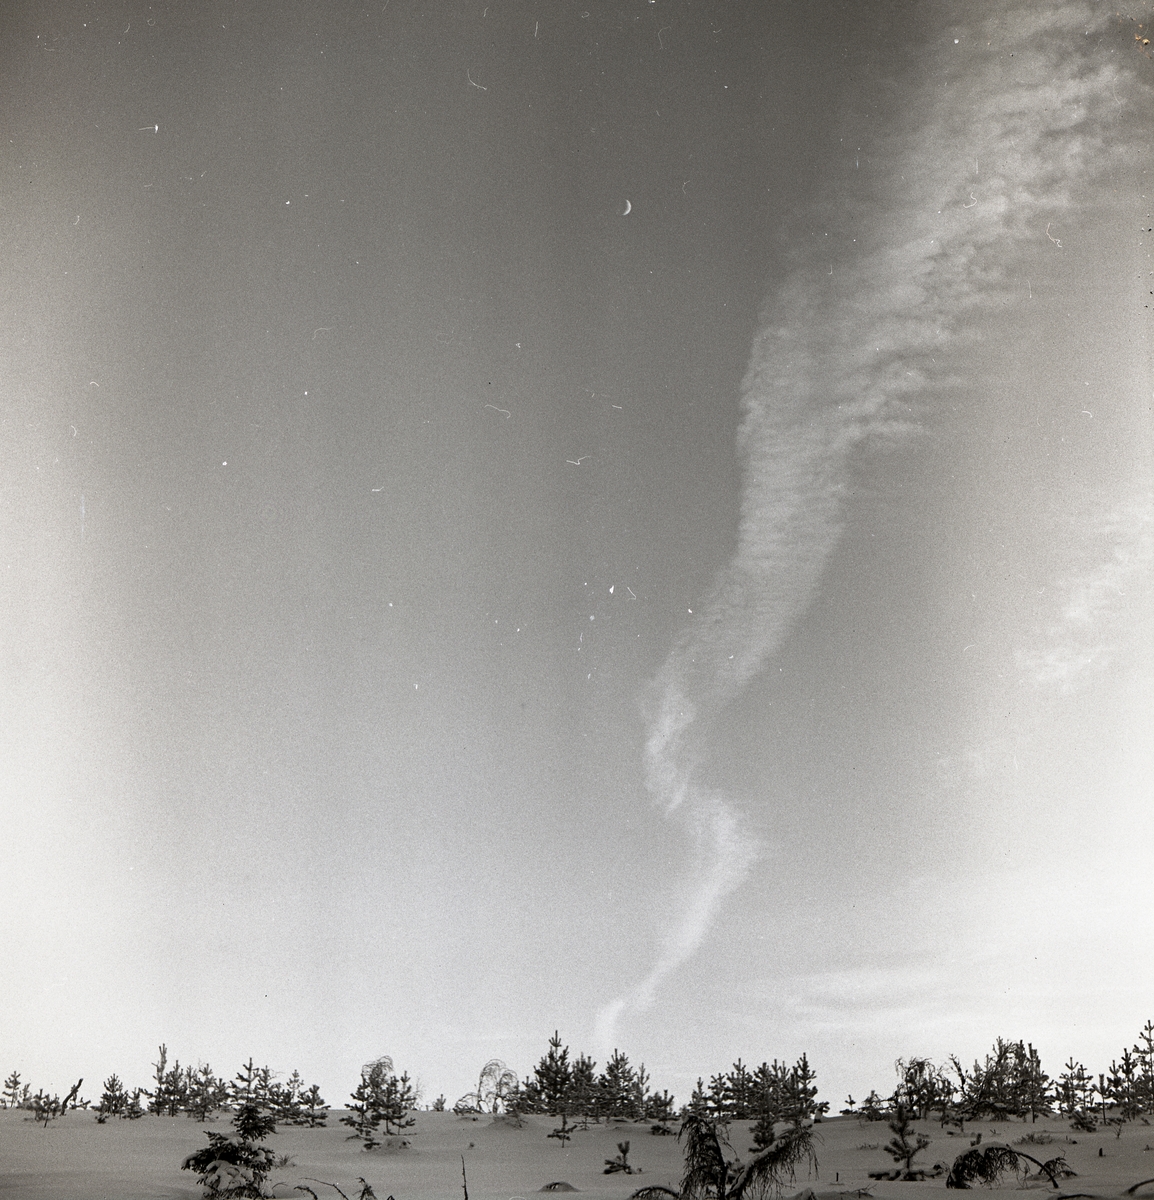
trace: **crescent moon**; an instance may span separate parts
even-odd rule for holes
[[[627,199],[626,202],[626,206],[623,215],[629,215],[631,211],[632,206],[631,201]]]

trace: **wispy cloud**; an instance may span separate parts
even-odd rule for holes
[[[1037,685],[1072,692],[1087,675],[1105,668],[1115,660],[1132,622],[1147,614],[1154,589],[1154,493],[1148,492],[1129,498],[1071,535],[1079,557],[1091,560],[1087,566],[1056,581],[1057,612],[1041,633],[1040,644],[1018,651],[1018,667]]]
[[[655,803],[686,827],[694,861],[677,922],[642,981],[601,1010],[598,1041],[609,1046],[621,1015],[649,1007],[661,982],[699,948],[722,901],[740,885],[759,855],[746,821],[729,800],[700,782],[712,724],[772,656],[812,601],[843,528],[843,510],[856,462],[872,449],[903,441],[933,418],[935,402],[950,384],[935,360],[960,340],[968,314],[1005,303],[1014,288],[1013,256],[1026,244],[1061,254],[1060,219],[1123,147],[1117,132],[1131,78],[1103,42],[1114,18],[1094,3],[1047,6],[1022,0],[988,7],[967,24],[934,29],[892,78],[866,80],[845,114],[818,201],[794,222],[795,249],[789,275],[770,297],[743,382],[739,449],[744,469],[738,547],[659,672],[647,699],[646,783]],[[1071,610],[1092,610],[1117,580],[1085,584]]]

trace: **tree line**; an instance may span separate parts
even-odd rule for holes
[[[675,1116],[674,1099],[667,1091],[653,1092],[644,1064],[634,1067],[626,1055],[616,1049],[600,1073],[594,1060],[583,1053],[571,1059],[569,1048],[563,1044],[557,1031],[548,1042],[548,1049],[531,1074],[522,1081],[499,1060],[491,1060],[482,1070],[477,1089],[461,1098],[453,1108],[460,1113],[477,1112],[564,1115],[584,1121],[610,1119],[670,1121]]]
[[[498,1058],[484,1064],[476,1087],[453,1105],[456,1113],[545,1114],[585,1124],[612,1119],[651,1122],[658,1133],[691,1116],[713,1122],[752,1121],[755,1145],[770,1146],[778,1126],[798,1127],[822,1120],[830,1105],[818,1099],[817,1077],[805,1053],[792,1065],[774,1060],[750,1069],[739,1058],[730,1069],[698,1081],[690,1099],[678,1109],[670,1092],[653,1090],[644,1064],[635,1066],[617,1049],[601,1070],[584,1052],[573,1056],[556,1031],[531,1074],[522,1079]],[[874,1088],[860,1104],[851,1095],[840,1113],[866,1120],[889,1120],[900,1111],[915,1119],[931,1118],[962,1127],[969,1121],[1057,1113],[1084,1130],[1154,1115],[1154,1021],[1147,1021],[1136,1042],[1096,1076],[1071,1057],[1055,1078],[1048,1075],[1033,1044],[997,1038],[990,1052],[968,1067],[955,1055],[938,1064],[926,1057],[901,1058],[896,1063],[897,1085],[883,1095]],[[92,1109],[97,1121],[184,1114],[205,1122],[216,1112],[253,1107],[283,1125],[324,1126],[329,1107],[316,1084],[307,1085],[296,1070],[283,1082],[250,1058],[231,1080],[217,1076],[209,1065],[188,1066],[168,1059],[167,1046],[160,1045],[151,1087],[127,1089],[116,1073],[107,1078],[97,1105],[79,1097],[81,1079],[64,1098],[31,1089],[14,1070],[4,1082],[0,1107],[24,1109],[45,1123],[75,1108]],[[375,1141],[381,1125],[387,1135],[407,1129],[420,1098],[407,1073],[396,1074],[390,1059],[384,1057],[364,1067],[343,1121],[354,1128],[352,1136]],[[430,1107],[445,1109],[443,1095]]]
[[[40,1090],[34,1095],[15,1070],[5,1081],[0,1106],[31,1110],[35,1119],[46,1123],[73,1108],[90,1109],[102,1125],[112,1118],[134,1120],[149,1114],[172,1117],[182,1113],[200,1121],[208,1121],[217,1110],[237,1111],[248,1104],[270,1115],[278,1124],[310,1126],[324,1125],[328,1107],[317,1085],[307,1085],[296,1070],[283,1082],[274,1079],[269,1066],[257,1067],[251,1057],[231,1081],[217,1076],[210,1065],[183,1066],[176,1059],[169,1066],[167,1045],[159,1046],[152,1088],[135,1087],[130,1091],[115,1072],[104,1081],[102,1094],[96,1106],[78,1096],[81,1080],[64,1099]]]
[[[897,1061],[898,1086],[884,1099],[874,1089],[860,1105],[850,1096],[842,1113],[872,1120],[889,1119],[899,1108],[919,1119],[934,1118],[963,1128],[966,1121],[1015,1117],[1033,1121],[1042,1113],[1056,1113],[1070,1119],[1072,1126],[1085,1131],[1154,1114],[1154,1022],[1147,1021],[1134,1046],[1124,1049],[1104,1073],[1093,1074],[1071,1056],[1054,1079],[1048,1075],[1033,1044],[998,1038],[984,1059],[967,1068],[956,1055],[937,1065],[928,1058],[914,1057]]]

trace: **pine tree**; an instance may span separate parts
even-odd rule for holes
[[[725,1138],[723,1124],[702,1114],[691,1112],[684,1121],[678,1138],[685,1141],[685,1159],[679,1194],[686,1200],[729,1200],[728,1183],[737,1165],[733,1160],[732,1149]],[[698,1079],[698,1092],[702,1088]]]
[[[3,1102],[5,1108],[21,1108],[22,1091],[21,1078],[19,1071],[13,1071],[4,1082]]]
[[[238,1108],[250,1102],[256,1103],[258,1107],[262,1107],[267,1097],[267,1090],[262,1094],[262,1076],[268,1072],[267,1068],[257,1068],[251,1056],[245,1063],[229,1085],[230,1099],[233,1105]]]
[[[927,1058],[912,1057],[908,1060],[899,1058],[895,1064],[899,1079],[898,1086],[894,1094],[894,1102],[903,1104],[906,1109],[919,1119],[926,1119],[934,1109],[940,1109],[947,1104],[953,1092],[953,1085],[941,1068],[937,1067]]]
[[[664,1088],[660,1094],[652,1092],[647,1096],[644,1117],[657,1123],[651,1132],[671,1132],[667,1127],[669,1122],[673,1121],[675,1114],[674,1097]]]
[[[818,1120],[828,1112],[829,1106],[828,1102],[816,1100],[818,1089],[816,1082],[816,1074],[809,1065],[807,1057],[804,1052],[791,1071],[788,1083],[789,1104],[785,1115],[795,1125]]]
[[[1004,1119],[1015,1114],[1015,1106],[1013,1070],[1013,1045],[998,1037],[995,1042],[992,1053],[987,1055],[983,1067],[979,1070],[975,1064],[975,1079],[979,1085],[976,1107],[982,1116]]]
[[[285,1083],[270,1083],[268,1094],[270,1110],[280,1124],[299,1125],[304,1123],[301,1096],[304,1083],[298,1071],[294,1070],[292,1074]]]
[[[1038,1114],[1049,1110],[1049,1078],[1043,1069],[1039,1054],[1032,1044],[1027,1044],[1021,1070],[1020,1083],[1020,1103],[1023,1115],[1029,1115],[1032,1123],[1036,1122]]]
[[[966,1072],[954,1058],[954,1065],[959,1077],[958,1097],[955,1107],[965,1119],[974,1120],[984,1116],[1005,1116],[1000,1098],[1003,1091],[1005,1049],[1000,1037],[996,1043],[994,1055],[987,1055],[984,1064],[975,1060],[971,1070]]]
[[[706,1098],[707,1113],[711,1119],[725,1121],[729,1116],[728,1079],[722,1072],[711,1077]]]
[[[775,1114],[769,1111],[763,1111],[758,1116],[751,1128],[751,1135],[754,1142],[750,1152],[756,1152],[764,1149],[775,1141],[775,1127],[777,1120]]]
[[[1055,1083],[1054,1094],[1058,1109],[1062,1114],[1070,1116],[1084,1128],[1088,1121],[1094,1121],[1090,1114],[1093,1107],[1094,1084],[1092,1077],[1081,1062],[1076,1062],[1071,1057],[1064,1066],[1063,1072]]]
[[[1015,1116],[1036,1118],[1038,1112],[1047,1110],[1049,1105],[1049,1081],[1034,1047],[1021,1041],[1011,1042],[999,1037],[982,1063],[976,1062],[968,1072],[953,1055],[951,1061],[958,1078],[956,1087],[943,1078],[950,1090],[949,1098],[935,1106],[941,1108],[943,1124],[949,1121],[963,1128],[965,1121],[988,1117],[1003,1119]]]
[[[772,1064],[763,1061],[752,1074],[751,1116],[764,1126],[770,1126],[784,1115],[787,1105],[788,1078],[789,1072],[785,1065],[775,1059]]]
[[[909,1115],[903,1105],[899,1104],[888,1127],[894,1136],[885,1147],[886,1152],[898,1163],[903,1164],[903,1175],[907,1177],[912,1174],[912,1162],[915,1156],[931,1144],[931,1139],[925,1135],[914,1132]]]
[[[727,1112],[731,1119],[740,1120],[750,1119],[756,1112],[755,1082],[752,1075],[739,1058],[734,1064],[726,1079],[726,1089],[725,1100]]]
[[[114,1072],[103,1084],[104,1090],[96,1111],[96,1119],[98,1123],[106,1123],[109,1117],[114,1116],[119,1118],[124,1116],[130,1100],[122,1082]]]
[[[167,1047],[163,1043],[158,1049],[158,1060],[154,1065],[155,1088],[150,1094],[149,1111],[159,1116],[174,1116],[187,1105],[187,1085],[184,1073],[177,1059],[172,1068],[167,1068]]]
[[[265,1197],[264,1182],[276,1163],[276,1158],[271,1149],[260,1144],[266,1137],[275,1132],[275,1119],[251,1098],[240,1104],[232,1121],[235,1137],[230,1137],[214,1131],[205,1132],[210,1145],[185,1158],[181,1169],[198,1171],[198,1181],[207,1196]]]
[[[1154,1113],[1154,1022],[1148,1020],[1138,1037],[1138,1041],[1133,1048],[1133,1054],[1137,1065],[1135,1088],[1135,1099],[1142,1113]]]
[[[947,1113],[943,1113],[942,1121],[943,1127],[947,1124],[956,1125],[960,1132],[964,1130],[965,1122],[974,1116],[969,1107],[970,1089],[970,1076],[956,1055],[951,1055],[949,1059],[958,1081],[953,1086],[951,1102]]]
[[[787,1121],[796,1127],[819,1119],[829,1110],[828,1102],[817,1102],[816,1077],[804,1053],[794,1066],[789,1068],[775,1059],[772,1064],[763,1062],[749,1077],[749,1084],[739,1092],[733,1091],[732,1084],[740,1063],[735,1064],[735,1073],[729,1076],[731,1088],[728,1112],[734,1115],[743,1111],[755,1121],[753,1132],[756,1147],[769,1147],[775,1138],[774,1127],[778,1122]],[[740,1107],[742,1091],[746,1099],[744,1108]]]
[[[310,1127],[322,1127],[326,1125],[326,1114],[329,1110],[329,1106],[320,1094],[319,1085],[313,1084],[302,1096],[302,1123]],[[443,1110],[443,1096],[441,1100]]]
[[[636,1097],[637,1076],[630,1064],[626,1055],[615,1049],[602,1074],[597,1081],[604,1099],[605,1111],[608,1116],[629,1119],[640,1115]]]
[[[703,1079],[698,1077],[694,1090],[685,1108],[683,1115],[691,1115],[704,1118],[708,1116],[708,1099],[705,1092]]]
[[[186,1108],[188,1098],[186,1077],[178,1059],[164,1077],[164,1085],[159,1096],[159,1106],[157,1110],[161,1115],[174,1116]]]
[[[632,1119],[640,1119],[646,1117],[648,1113],[650,1094],[649,1090],[650,1078],[643,1063],[637,1066],[632,1089]]]
[[[273,1097],[273,1092],[276,1085],[273,1078],[273,1073],[267,1064],[257,1070],[254,1089],[254,1099],[258,1106],[272,1110],[274,1104]]]
[[[409,1076],[405,1073],[398,1077],[380,1061],[368,1066],[352,1096],[354,1103],[348,1106],[349,1115],[339,1119],[355,1130],[347,1139],[360,1138],[369,1151],[381,1144],[377,1136],[383,1123],[385,1135],[391,1135],[415,1124],[415,1118],[408,1115],[415,1102],[415,1097]]]
[[[1103,1100],[1108,1102],[1116,1108],[1119,1117],[1122,1121],[1133,1120],[1140,1114],[1140,1104],[1138,1098],[1138,1064],[1131,1050],[1123,1050],[1121,1063],[1111,1061],[1109,1072],[1100,1089]]]
[[[346,1140],[361,1139],[366,1150],[372,1150],[381,1144],[377,1137],[383,1118],[380,1103],[384,1085],[384,1068],[375,1064],[367,1074],[363,1073],[356,1089],[351,1095],[352,1103],[347,1105],[348,1115],[340,1118],[340,1122],[351,1127],[353,1131]]]
[[[409,1076],[404,1072],[400,1077],[392,1075],[387,1078],[382,1110],[384,1118],[386,1134],[398,1133],[415,1124],[415,1118],[409,1115],[415,1104],[416,1096]]]
[[[149,1095],[149,1101],[148,1110],[159,1115],[163,1112],[164,1106],[163,1093],[167,1068],[167,1045],[162,1043],[158,1049],[158,1061],[153,1064],[154,1070],[154,1090]]]
[[[557,1030],[549,1042],[549,1050],[534,1069],[534,1078],[526,1081],[524,1091],[530,1111],[537,1111],[558,1116],[566,1107],[572,1076],[568,1047],[563,1047]]]
[[[582,1127],[587,1128],[590,1117],[598,1121],[605,1111],[605,1100],[599,1088],[595,1072],[596,1064],[594,1060],[582,1053],[572,1063],[569,1083],[566,1095],[566,1110],[581,1119]]]
[[[228,1095],[227,1084],[216,1076],[209,1064],[203,1064],[195,1068],[188,1067],[185,1078],[186,1104],[189,1115],[202,1122],[208,1120],[212,1113],[222,1106]]]

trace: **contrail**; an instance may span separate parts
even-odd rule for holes
[[[697,951],[724,899],[740,886],[761,852],[745,818],[726,798],[699,780],[713,721],[764,666],[811,603],[843,530],[845,497],[861,460],[877,450],[906,442],[933,422],[937,397],[953,384],[936,360],[962,343],[964,317],[1026,299],[1012,262],[1025,251],[1062,253],[1062,223],[1087,199],[1087,188],[1126,150],[1124,118],[1146,64],[1121,17],[1092,0],[1042,5],[1033,0],[958,8],[966,20],[921,27],[921,45],[895,48],[894,60],[914,66],[861,86],[830,143],[840,147],[823,180],[819,204],[808,209],[787,274],[767,304],[742,385],[738,448],[744,472],[737,549],[658,673],[646,699],[645,781],[654,803],[685,827],[692,845],[692,865],[678,920],[644,979],[601,1009],[595,1030],[601,1047],[613,1046],[619,1018],[649,1008],[662,981]]]

